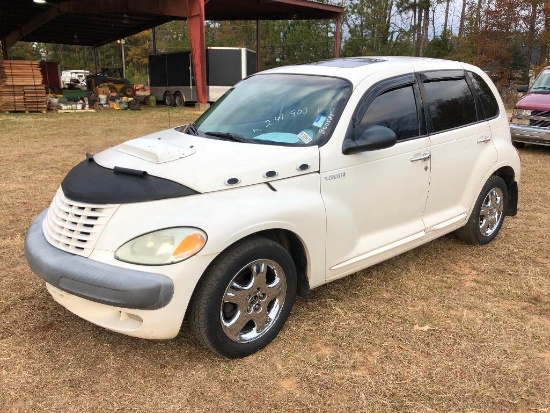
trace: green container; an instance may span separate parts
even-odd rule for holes
[[[155,99],[154,95],[150,95],[148,99],[148,104],[151,106],[156,106],[156,97]]]
[[[67,99],[69,101],[78,101],[86,96],[87,92],[88,91],[82,90],[62,90],[63,98]]]

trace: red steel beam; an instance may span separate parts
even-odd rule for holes
[[[206,51],[205,28],[205,23],[204,0],[185,0],[188,12],[188,28],[191,46],[192,65],[194,74],[195,84],[197,95],[197,103],[202,104],[207,104],[207,89],[206,66]]]
[[[286,4],[303,8],[308,9],[313,9],[322,10],[327,12],[334,13],[334,18],[339,18],[342,14],[344,9],[340,6],[336,6],[328,4],[319,3],[308,0],[260,0],[260,3],[279,3]]]

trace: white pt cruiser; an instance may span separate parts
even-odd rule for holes
[[[184,316],[200,342],[225,357],[242,357],[255,352],[275,338],[288,317],[296,295],[395,256],[452,231],[469,244],[486,244],[495,238],[506,215],[516,215],[521,161],[512,145],[506,112],[492,81],[477,67],[453,61],[395,57],[361,57],[330,60],[269,70],[247,78],[229,91],[194,123],[131,140],[83,160],[64,179],[49,209],[37,216],[26,236],[26,256],[32,270],[43,280],[54,299],[75,314],[98,325],[123,334],[150,339],[167,339],[178,335]]]

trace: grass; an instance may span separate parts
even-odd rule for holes
[[[243,360],[227,361],[198,346],[185,325],[177,338],[167,341],[146,341],[113,333],[78,318],[53,301],[26,263],[23,248],[24,236],[32,219],[49,204],[64,175],[89,152],[94,153],[122,141],[192,120],[199,114],[189,109],[158,108],[132,112],[106,111],[93,114],[0,114],[0,229],[0,412],[175,411],[372,412],[550,412],[550,148],[529,146],[521,151],[523,170],[518,217],[507,218],[500,235],[488,246],[471,247],[449,235],[377,266],[313,290],[308,300],[299,299],[282,333],[267,348]]]

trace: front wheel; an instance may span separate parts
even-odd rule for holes
[[[296,297],[297,277],[294,263],[290,255],[280,244],[262,237],[254,237],[237,244],[219,256],[200,281],[192,300],[189,318],[190,325],[195,335],[201,343],[220,355],[230,358],[246,357],[264,347],[275,338],[285,323]]]
[[[506,184],[503,179],[497,176],[491,176],[484,185],[475,205],[470,217],[465,226],[456,231],[457,235],[461,240],[470,244],[479,245],[486,244],[492,241],[498,233],[503,223],[508,201],[508,193]]]
[[[134,94],[134,88],[131,86],[126,86],[124,89],[124,93],[123,91],[124,96],[128,97],[132,97]]]
[[[166,106],[173,106],[174,104],[174,95],[170,92],[165,92],[163,99]]]

